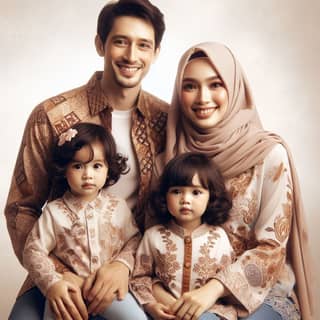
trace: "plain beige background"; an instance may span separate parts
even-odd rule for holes
[[[167,30],[162,45],[161,54],[143,84],[144,88],[170,102],[173,83],[178,59],[185,49],[196,43],[209,40],[219,41],[228,45],[239,59],[250,81],[260,115],[266,128],[282,135],[291,147],[300,178],[309,228],[312,249],[317,271],[320,266],[320,253],[318,247],[320,243],[318,210],[319,202],[320,155],[319,150],[320,132],[318,125],[320,119],[319,94],[320,90],[319,63],[320,41],[320,2],[316,0],[226,0],[222,1],[206,0],[153,0],[166,15]],[[95,0],[27,0],[0,0],[0,82],[1,98],[0,117],[1,121],[0,132],[2,146],[1,153],[0,208],[3,212],[11,177],[25,123],[33,107],[46,98],[85,83],[94,71],[102,68],[103,63],[94,50],[94,40],[97,16],[105,1]],[[1,285],[0,318],[6,319],[25,274],[14,255],[8,235],[3,215],[1,215],[0,232]]]

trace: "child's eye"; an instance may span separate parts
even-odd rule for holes
[[[176,188],[173,188],[168,191],[172,194],[180,194],[181,193],[180,189]]]
[[[192,191],[193,195],[197,196],[198,195],[202,194],[202,191],[197,189],[196,189]]]
[[[72,165],[72,169],[73,168],[77,170],[81,169],[82,168],[82,164],[80,163],[76,163]]]
[[[95,163],[93,167],[95,168],[93,169],[98,169],[103,167],[103,164],[101,163]]]

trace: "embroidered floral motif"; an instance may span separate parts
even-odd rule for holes
[[[159,229],[159,231],[162,237],[163,241],[166,245],[166,250],[165,254],[161,254],[161,253],[158,249],[156,258],[158,262],[157,275],[164,283],[168,283],[170,287],[170,282],[174,281],[176,278],[175,274],[177,270],[181,270],[181,267],[177,260],[177,255],[173,253],[177,251],[177,247],[175,243],[170,239],[171,232],[163,227]]]
[[[224,263],[228,261],[230,265],[231,260],[230,258],[227,260],[227,256],[223,255],[219,261],[215,258],[210,258],[210,253],[215,244],[216,239],[220,238],[220,234],[210,229],[207,242],[203,244],[200,248],[200,255],[197,264],[196,262],[192,270],[200,276],[195,281],[197,289],[206,284],[213,276],[223,268],[223,265],[220,260],[224,260]]]

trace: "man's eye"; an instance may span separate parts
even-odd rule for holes
[[[127,41],[124,39],[115,39],[114,42],[115,45],[120,46],[126,46],[127,45]]]

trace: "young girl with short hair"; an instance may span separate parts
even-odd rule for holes
[[[61,135],[53,152],[54,174],[54,180],[63,195],[45,206],[41,215],[35,224],[27,240],[23,255],[23,262],[32,279],[46,297],[47,301],[44,319],[54,319],[54,314],[64,319],[64,311],[68,306],[68,302],[77,288],[66,280],[57,272],[49,254],[53,254],[61,260],[76,274],[84,280],[112,262],[116,261],[124,263],[131,272],[134,264],[134,254],[140,239],[140,235],[131,212],[124,200],[108,193],[108,186],[116,183],[121,175],[127,172],[126,159],[117,153],[115,143],[112,135],[99,125],[88,123],[80,123],[69,129]],[[110,320],[128,319],[132,314],[134,319],[146,319],[145,314],[129,293],[124,300],[119,301],[115,298],[110,306],[99,315]],[[82,319],[88,319],[88,312],[79,311]]]
[[[226,314],[235,312],[232,307],[226,307],[218,303],[214,306],[208,305],[204,307],[199,305],[197,301],[203,295],[210,294],[210,283],[213,276],[232,262],[233,251],[225,231],[219,226],[227,220],[232,201],[224,186],[224,181],[218,169],[205,155],[197,153],[185,153],[171,160],[166,166],[160,179],[159,190],[152,194],[151,203],[161,224],[155,225],[146,231],[138,248],[136,256],[136,263],[130,285],[132,292],[150,315],[156,319],[216,319],[214,313]],[[166,305],[157,301],[153,295],[152,285],[158,281],[167,290],[163,298],[167,301]],[[174,314],[170,308],[173,304],[177,310]],[[182,295],[186,301],[181,300]]]

